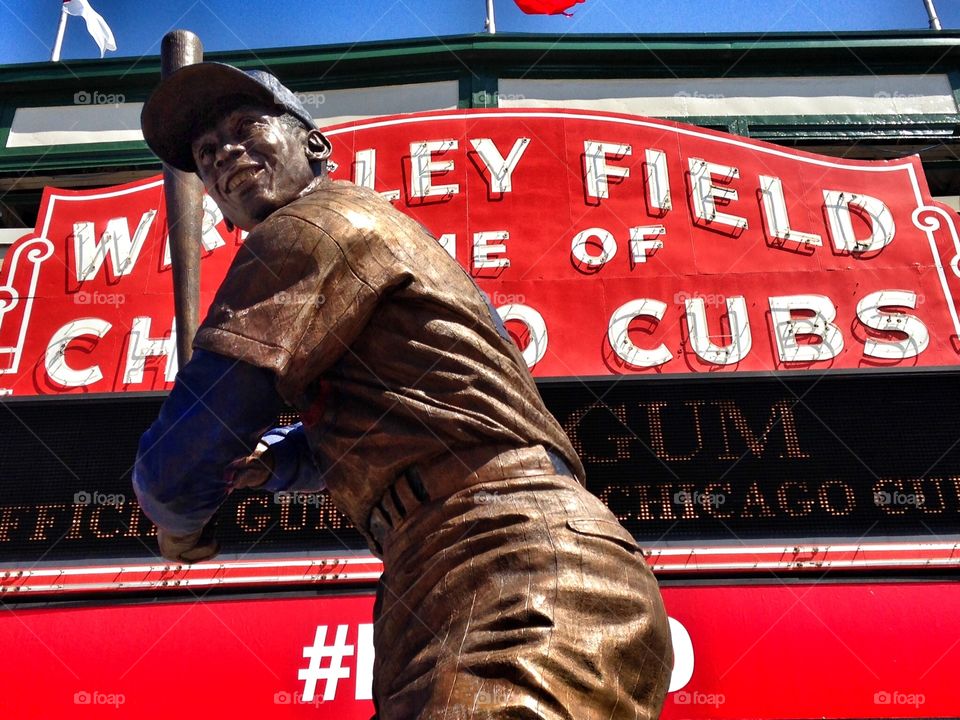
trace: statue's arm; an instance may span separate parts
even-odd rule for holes
[[[192,358],[179,372],[174,387],[162,406],[158,418],[141,439],[133,472],[133,486],[144,513],[156,524],[161,535],[161,549],[167,557],[181,553],[166,553],[163,538],[194,538],[197,543],[200,533],[233,488],[225,477],[225,469],[235,458],[250,454],[264,431],[272,425],[283,406],[270,371],[212,352],[197,349]],[[169,559],[205,559],[186,556]]]

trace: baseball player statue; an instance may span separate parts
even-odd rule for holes
[[[268,491],[327,492],[384,563],[375,606],[374,701],[380,720],[459,718],[574,720],[657,718],[668,687],[673,660],[668,624],[658,588],[635,541],[604,505],[584,488],[584,469],[560,425],[546,409],[519,351],[483,292],[425,229],[373,191],[326,175],[331,146],[296,96],[272,75],[212,62],[185,66],[162,81],[143,108],[142,125],[147,143],[168,165],[197,174],[229,223],[249,232],[195,336],[193,357],[181,369],[156,421],[141,440],[133,481],[142,509],[158,527],[161,553],[171,561],[194,562],[212,558],[218,549],[209,521],[228,494],[238,487],[259,487]],[[281,409],[293,406],[303,423],[271,430]]]

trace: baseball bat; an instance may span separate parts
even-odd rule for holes
[[[200,244],[203,217],[202,204],[203,187],[199,177],[164,164],[163,171],[174,293],[178,367],[183,367],[192,355],[192,342],[197,330],[199,319],[199,302]],[[165,78],[184,66],[201,62],[203,58],[203,46],[196,34],[186,30],[178,29],[167,33],[161,41],[161,77]]]

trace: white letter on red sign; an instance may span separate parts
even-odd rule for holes
[[[766,220],[768,233],[771,239],[776,239],[814,246],[822,246],[822,239],[820,235],[798,231],[793,229],[790,224],[787,207],[781,181],[778,177],[759,175],[763,210]]]
[[[357,152],[355,156],[354,184],[364,187],[375,191],[376,165],[376,149],[365,149]],[[396,190],[381,192],[380,195],[389,201],[400,200],[400,192]]]
[[[685,300],[686,319],[692,347],[697,356],[709,363],[720,365],[729,365],[738,363],[745,357],[752,347],[752,338],[745,299],[742,295],[726,298],[725,303],[730,327],[731,341],[728,345],[720,346],[712,342],[707,323],[704,298],[699,297],[689,298]]]
[[[512,174],[530,142],[529,138],[522,137],[516,140],[505,161],[491,139],[485,138],[471,139],[471,143],[490,173],[490,191],[496,193],[512,192]]]
[[[521,304],[509,304],[496,308],[504,324],[512,320],[521,322],[528,328],[530,338],[526,348],[521,348],[523,357],[529,369],[537,364],[545,355],[548,344],[548,336],[547,327],[542,315],[534,308]]]
[[[432,185],[432,177],[434,173],[449,172],[454,169],[454,160],[435,161],[431,158],[433,153],[441,153],[458,148],[458,141],[454,139],[410,143],[411,165],[411,197],[447,196],[459,193],[459,184]]]
[[[225,245],[226,243],[216,228],[217,225],[223,221],[223,214],[215,200],[208,195],[204,193],[202,202],[203,216],[202,225],[201,244],[204,250],[211,251]],[[169,237],[168,239],[168,253],[169,251]]]
[[[614,311],[608,326],[608,340],[613,350],[621,360],[635,367],[650,367],[664,364],[673,357],[670,351],[663,343],[651,350],[641,349],[633,343],[629,336],[629,325],[635,318],[643,316],[661,320],[666,309],[665,303],[650,298],[640,298],[629,301]]]
[[[738,230],[745,230],[748,226],[746,218],[717,211],[716,200],[731,202],[738,200],[738,192],[734,188],[715,185],[713,181],[714,176],[721,176],[727,183],[739,177],[739,170],[735,167],[706,162],[702,159],[690,157],[688,161],[690,170],[692,197],[694,213],[699,225],[726,225]]]
[[[795,295],[787,296],[769,297],[769,303],[775,338],[781,360],[785,362],[808,362],[828,360],[837,356],[842,351],[844,344],[842,334],[837,326],[832,323],[836,316],[836,309],[830,298],[820,295]],[[819,338],[820,342],[809,344],[799,344],[796,338],[801,335],[812,335]],[[798,311],[814,312],[813,317],[794,315]]]
[[[596,199],[609,197],[608,177],[627,178],[630,174],[630,168],[607,165],[606,159],[608,155],[618,159],[632,155],[632,147],[628,145],[588,140],[584,142],[585,156],[585,175],[586,189],[588,197]]]
[[[665,153],[655,149],[646,149],[645,154],[647,169],[646,177],[647,181],[650,209],[659,212],[665,212],[672,209],[672,203],[669,185],[669,179]]]
[[[877,251],[891,242],[895,234],[895,222],[889,209],[881,200],[869,196],[824,189],[823,194],[828,217],[831,236],[835,247],[839,252],[861,253]],[[857,239],[853,226],[850,205],[856,205],[869,220],[871,228],[870,238]]]
[[[864,354],[871,357],[900,360],[917,356],[927,348],[929,341],[929,333],[924,323],[917,317],[902,313],[881,311],[882,307],[916,307],[917,296],[914,292],[894,290],[884,290],[867,295],[857,304],[857,316],[861,323],[874,330],[888,332],[898,332],[906,334],[907,338],[903,340],[882,340],[868,337],[865,342]]]
[[[654,225],[652,226],[641,226],[630,228],[630,242],[631,256],[633,263],[645,263],[648,256],[648,250],[652,254],[657,250],[663,248],[663,241],[659,239],[650,239],[662,237],[666,232],[664,225]]]
[[[124,217],[110,219],[98,244],[94,237],[94,222],[82,222],[74,223],[74,247],[76,279],[80,282],[88,280],[96,276],[105,259],[109,255],[114,276],[118,277],[130,274],[140,253],[156,214],[156,210],[151,210],[144,213],[132,239],[130,235],[128,220]]]
[[[372,700],[372,687],[374,658],[373,623],[360,623],[358,627],[356,655],[355,690],[355,700]]]
[[[150,338],[151,317],[142,316],[134,318],[129,343],[123,379],[123,384],[139,383],[143,381],[145,362],[147,357],[165,356],[167,359],[165,367],[165,380],[173,383],[177,370],[176,343],[176,328],[174,323],[168,338]]]
[[[203,216],[202,224],[201,245],[205,251],[212,251],[227,244],[224,240],[217,229],[217,225],[223,221],[223,215],[216,203],[209,195],[204,194],[202,202]],[[170,239],[168,234],[165,239],[164,262],[164,267],[171,265]]]
[[[506,241],[509,237],[509,231],[485,231],[474,233],[473,239],[474,248],[473,259],[473,265],[475,269],[489,269],[506,268],[510,266],[510,258],[502,257],[493,257],[494,253],[506,253],[506,246],[503,242],[489,243],[493,240]]]
[[[445,234],[441,234],[437,239],[441,247],[454,259],[456,259],[456,234],[452,233]]]
[[[674,692],[683,688],[692,678],[694,667],[694,650],[691,637],[685,627],[677,620],[672,617],[668,617],[671,637],[674,653],[674,663],[668,692]]]
[[[617,245],[612,233],[602,228],[594,227],[581,231],[574,236],[571,247],[571,253],[577,262],[592,267],[600,267],[613,258],[617,250]],[[591,255],[586,249],[591,244],[595,245],[599,244],[601,251],[598,255]]]
[[[50,379],[64,387],[79,387],[97,383],[103,376],[98,364],[80,370],[69,367],[65,360],[66,349],[72,340],[88,335],[100,338],[104,337],[111,327],[111,323],[99,318],[81,318],[68,323],[56,331],[49,342],[45,355],[45,370]]]

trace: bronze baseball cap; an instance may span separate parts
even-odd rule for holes
[[[224,109],[249,103],[275,107],[296,117],[309,129],[318,127],[298,97],[270,73],[259,70],[242,70],[226,64],[208,62],[188,65],[178,70],[160,83],[145,103],[141,113],[141,125],[144,137],[151,150],[166,163],[181,170],[196,173],[191,144],[196,134],[209,126]]]

